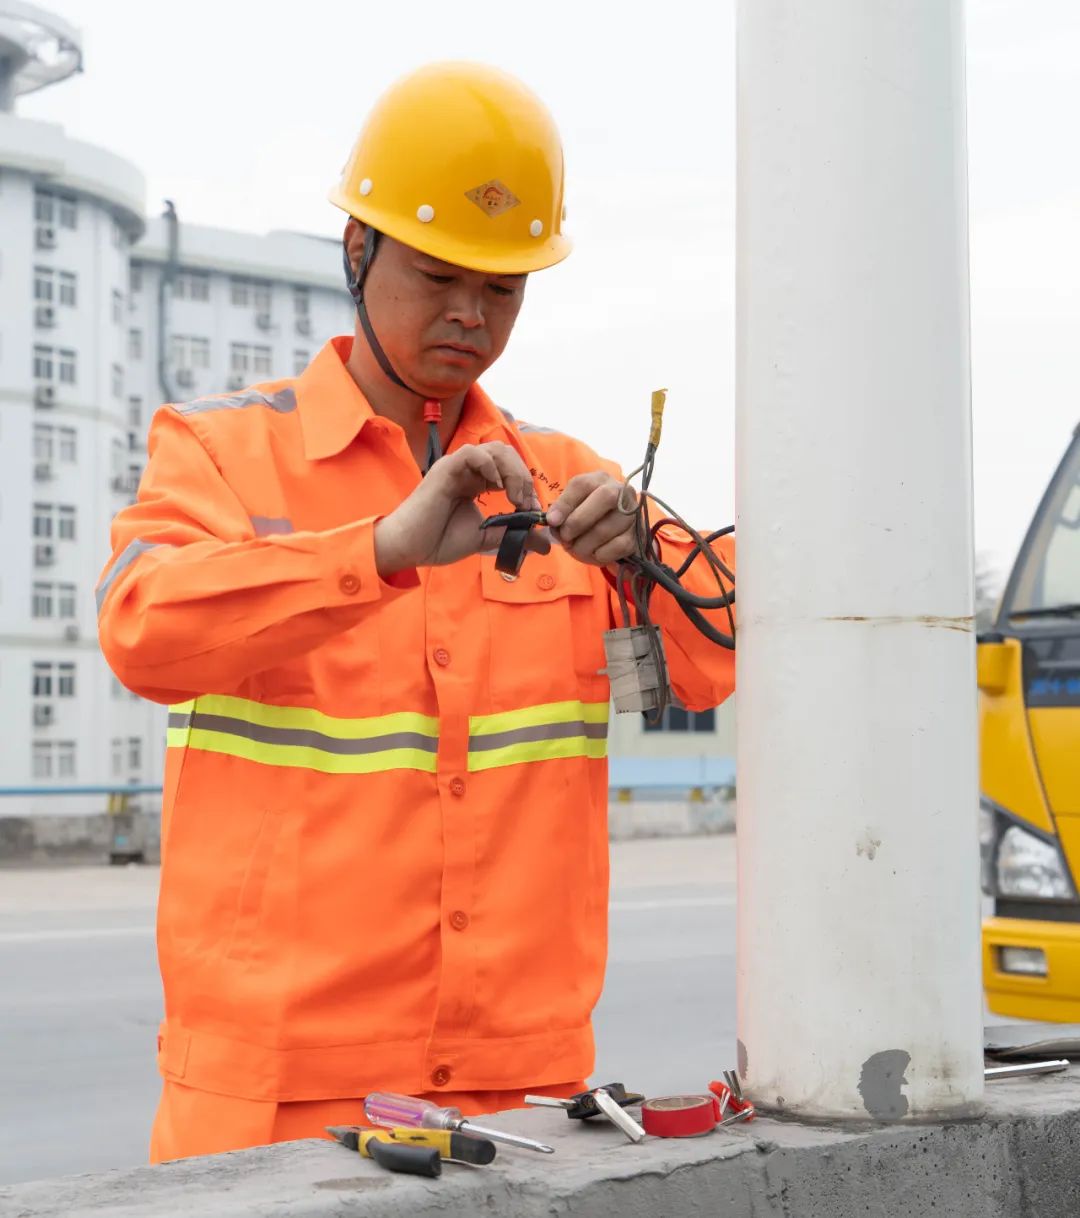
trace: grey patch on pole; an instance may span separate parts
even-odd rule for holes
[[[861,839],[856,844],[856,854],[860,857],[864,855],[872,862],[876,856],[876,854],[882,843],[880,838],[874,837],[873,832],[868,828]]]
[[[874,1119],[882,1121],[896,1121],[906,1116],[909,1109],[908,1100],[900,1088],[908,1083],[904,1075],[911,1060],[910,1054],[902,1050],[885,1050],[872,1055],[862,1065],[858,1090],[867,1111]]]
[[[747,1076],[748,1066],[748,1057],[746,1048],[741,1039],[737,1039],[737,1072],[740,1078],[745,1080]]]

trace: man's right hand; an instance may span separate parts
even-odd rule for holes
[[[376,566],[383,579],[397,572],[421,566],[446,565],[473,554],[498,548],[505,529],[480,530],[482,515],[474,500],[486,491],[503,490],[517,510],[539,510],[541,506],[529,470],[516,450],[500,441],[476,445],[467,445],[436,461],[422,482],[393,512],[377,522],[374,530]],[[545,553],[551,547],[545,535],[533,529],[529,539],[529,548]]]

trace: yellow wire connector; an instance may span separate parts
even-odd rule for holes
[[[662,422],[667,392],[666,388],[653,391],[651,398],[651,409],[652,423],[649,438],[649,443],[654,449],[658,446],[661,438]]]

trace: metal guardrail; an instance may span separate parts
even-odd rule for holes
[[[163,789],[161,785],[91,785],[89,786],[42,786],[10,787],[0,786],[0,796],[28,797],[69,795],[105,795],[109,796],[120,795],[161,794]]]

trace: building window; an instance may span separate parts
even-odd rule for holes
[[[272,362],[272,350],[269,346],[246,343],[232,343],[230,349],[230,366],[232,372],[241,374],[249,372],[270,375]]]
[[[130,329],[128,336],[128,358],[134,360],[142,359],[143,355],[143,335],[141,329]]]
[[[114,218],[112,222],[112,226],[111,233],[113,246],[117,249],[122,249],[126,248],[128,241],[126,232],[123,226]]]
[[[36,381],[52,381],[54,373],[53,358],[53,349],[49,346],[35,345],[34,352],[33,374]]]
[[[52,539],[53,533],[53,504],[33,503],[32,534],[35,539],[42,540]]]
[[[269,313],[272,306],[272,286],[268,283],[262,283],[256,282],[253,288],[252,298],[255,311]]]
[[[58,677],[58,697],[75,697],[76,665],[70,662],[60,662],[57,667]]]
[[[35,779],[47,779],[52,777],[52,742],[42,741],[35,741],[32,745],[32,774]]]
[[[138,430],[142,428],[143,414],[143,399],[139,396],[130,396],[128,399],[128,422],[130,427]]]
[[[255,374],[262,374],[267,375],[271,374],[272,356],[271,347],[259,345],[253,345],[252,350],[253,370]]]
[[[130,770],[135,771],[141,769],[142,763],[142,740],[138,737],[130,737],[128,740],[128,764]]]
[[[34,582],[32,596],[32,616],[36,619],[44,619],[53,617],[53,585],[49,583]]]
[[[137,263],[132,263],[129,268],[129,292],[136,293],[141,291],[143,286],[143,272],[142,265]]]
[[[75,619],[77,610],[77,590],[75,584],[61,583],[57,586],[58,596],[58,617],[62,619]]]
[[[123,295],[118,289],[113,289],[111,294],[112,306],[112,321],[117,324],[121,324],[123,319],[123,310],[124,300]]]
[[[58,359],[58,370],[60,382],[67,384],[75,384],[77,378],[76,351],[68,349],[59,349],[57,353]]]
[[[309,359],[309,354],[306,350],[296,349],[293,353],[294,375],[297,376],[301,375],[307,366]]]
[[[34,662],[32,666],[32,696],[43,698],[51,698],[53,691],[53,664],[48,662]]]
[[[234,306],[245,307],[249,306],[251,301],[251,292],[253,285],[248,279],[232,278],[230,284],[230,294],[231,302]]]
[[[61,778],[74,778],[76,773],[75,759],[76,745],[74,741],[56,741],[57,761],[57,776]]]
[[[117,437],[113,437],[111,441],[111,471],[113,478],[122,478],[124,471],[124,467],[126,456],[124,442]]]
[[[310,289],[306,287],[296,286],[293,291],[294,305],[295,313],[297,317],[310,317]]]
[[[63,305],[75,307],[77,303],[77,275],[71,272],[62,271],[58,272],[59,294],[59,302]]]
[[[175,367],[193,369],[207,369],[210,365],[210,343],[209,338],[175,334],[171,338],[171,357]]]
[[[53,302],[54,296],[54,272],[51,268],[35,266],[34,271],[34,298],[36,302],[49,304]]]
[[[118,364],[113,364],[111,370],[111,382],[112,394],[114,398],[121,398],[123,395],[123,367]]]
[[[42,424],[34,424],[33,445],[34,458],[36,462],[52,462],[54,454],[54,433],[52,425]]]
[[[61,227],[74,231],[77,227],[77,201],[74,196],[66,195],[59,195],[58,199],[59,207],[59,223]]]
[[[51,225],[54,220],[54,196],[50,193],[35,189],[34,210],[35,220],[38,224]]]
[[[677,706],[669,706],[660,721],[655,724],[644,722],[644,730],[649,731],[682,732],[711,733],[715,731],[715,711],[711,709],[697,712],[691,712]]]
[[[59,427],[59,456],[61,461],[74,463],[77,459],[77,430],[73,427]]]
[[[172,289],[175,299],[189,299],[193,301],[205,302],[209,300],[209,274],[205,272],[191,271],[179,271],[174,279]]]
[[[111,752],[112,774],[115,778],[121,776],[123,769],[123,740],[120,738],[112,738],[111,745]]]
[[[60,540],[76,540],[76,508],[72,505],[59,505],[57,509],[57,535]]]

